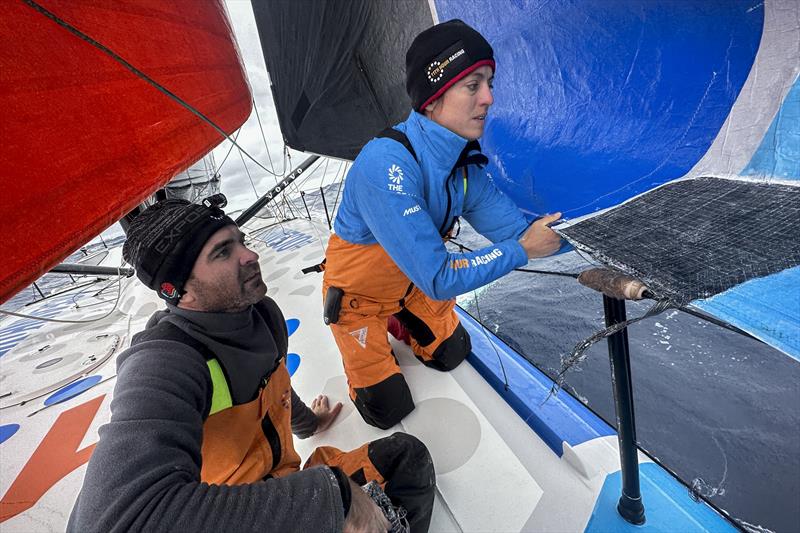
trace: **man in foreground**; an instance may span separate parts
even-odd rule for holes
[[[292,432],[301,439],[325,430],[337,416],[342,404],[330,408],[327,397],[319,396],[309,409],[292,389],[284,362],[289,339],[281,310],[266,294],[256,254],[244,246],[244,237],[234,222],[212,203],[200,205],[169,199],[149,208],[132,221],[122,255],[136,268],[138,278],[167,302],[167,308],[152,315],[146,329],[134,337],[131,347],[120,355],[110,423],[101,428],[99,442],[90,461],[82,489],[69,520],[68,531],[168,530],[173,531],[386,531],[389,525],[381,510],[358,486],[374,480],[381,484],[394,505],[406,508],[411,531],[426,531],[431,517],[435,479],[430,455],[420,440],[399,432],[346,453],[332,447],[318,447],[300,471],[300,458],[293,447]]]

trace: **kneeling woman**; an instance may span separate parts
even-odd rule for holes
[[[365,421],[380,428],[390,428],[415,408],[413,399],[387,339],[388,329],[398,338],[410,334],[410,344],[416,357],[429,367],[446,372],[458,366],[471,350],[470,339],[454,311],[456,296],[486,284],[527,263],[529,258],[551,255],[558,249],[560,238],[546,226],[560,217],[558,213],[540,219],[530,226],[515,204],[495,187],[484,168],[487,161],[478,144],[493,100],[492,88],[495,66],[492,48],[480,33],[458,19],[433,26],[417,36],[406,54],[406,87],[414,107],[408,119],[369,142],[357,157],[349,173],[327,252],[323,286],[329,323],[343,358],[351,397]],[[494,244],[471,253],[449,253],[444,244],[461,216]]]

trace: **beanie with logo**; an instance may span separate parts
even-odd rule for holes
[[[127,231],[127,239],[123,247],[123,259],[135,267],[137,277],[148,287],[156,291],[161,298],[176,305],[184,293],[184,286],[190,275],[200,251],[208,239],[217,231],[226,226],[236,223],[214,204],[205,205],[195,204],[180,199],[167,199],[159,202],[151,206],[134,218]]]
[[[455,83],[479,67],[487,65],[496,70],[492,47],[481,34],[461,20],[454,19],[435,25],[420,33],[413,41],[406,54],[406,87],[414,109],[420,112],[428,105],[440,97]]]

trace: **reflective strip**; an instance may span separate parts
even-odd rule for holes
[[[467,187],[467,172],[466,167],[463,167],[463,175],[464,189],[464,193],[466,197]]]
[[[227,380],[217,359],[212,359],[207,361],[213,386],[212,401],[209,416],[228,408],[232,406],[232,400]]]

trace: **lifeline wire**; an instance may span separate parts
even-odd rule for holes
[[[9,311],[8,310],[0,309],[0,314],[35,320],[48,322],[77,324],[97,322],[106,318],[112,314],[117,309],[121,296],[122,289],[121,285],[121,281],[124,276],[119,276],[116,280],[118,284],[118,292],[112,308],[104,315],[94,318],[86,320],[67,320],[42,317]]]
[[[583,362],[589,355],[585,352],[590,346],[603,339],[626,328],[630,325],[652,316],[659,314],[668,309],[680,307],[667,299],[662,300],[657,300],[651,308],[642,316],[624,321],[605,328],[599,331],[577,344],[570,354],[561,358],[561,366],[550,392],[543,403],[559,392],[565,381],[567,372],[575,366]]]
[[[504,390],[507,391],[510,389],[507,376],[502,359],[495,343],[491,338],[486,327],[484,325],[483,330],[484,335],[489,343],[492,347],[498,360],[503,375],[504,385]],[[479,324],[483,324],[483,320],[481,314],[478,301],[478,295],[477,290],[473,290],[474,303]],[[467,248],[455,241],[451,240],[450,241],[461,249],[465,249]]]
[[[532,269],[520,268],[514,268],[513,271],[551,275],[567,277],[571,277],[577,279],[579,274],[564,272],[552,271],[548,271]],[[448,241],[459,247],[460,250],[463,251],[473,252],[473,250],[466,246],[453,239],[448,239]]]

